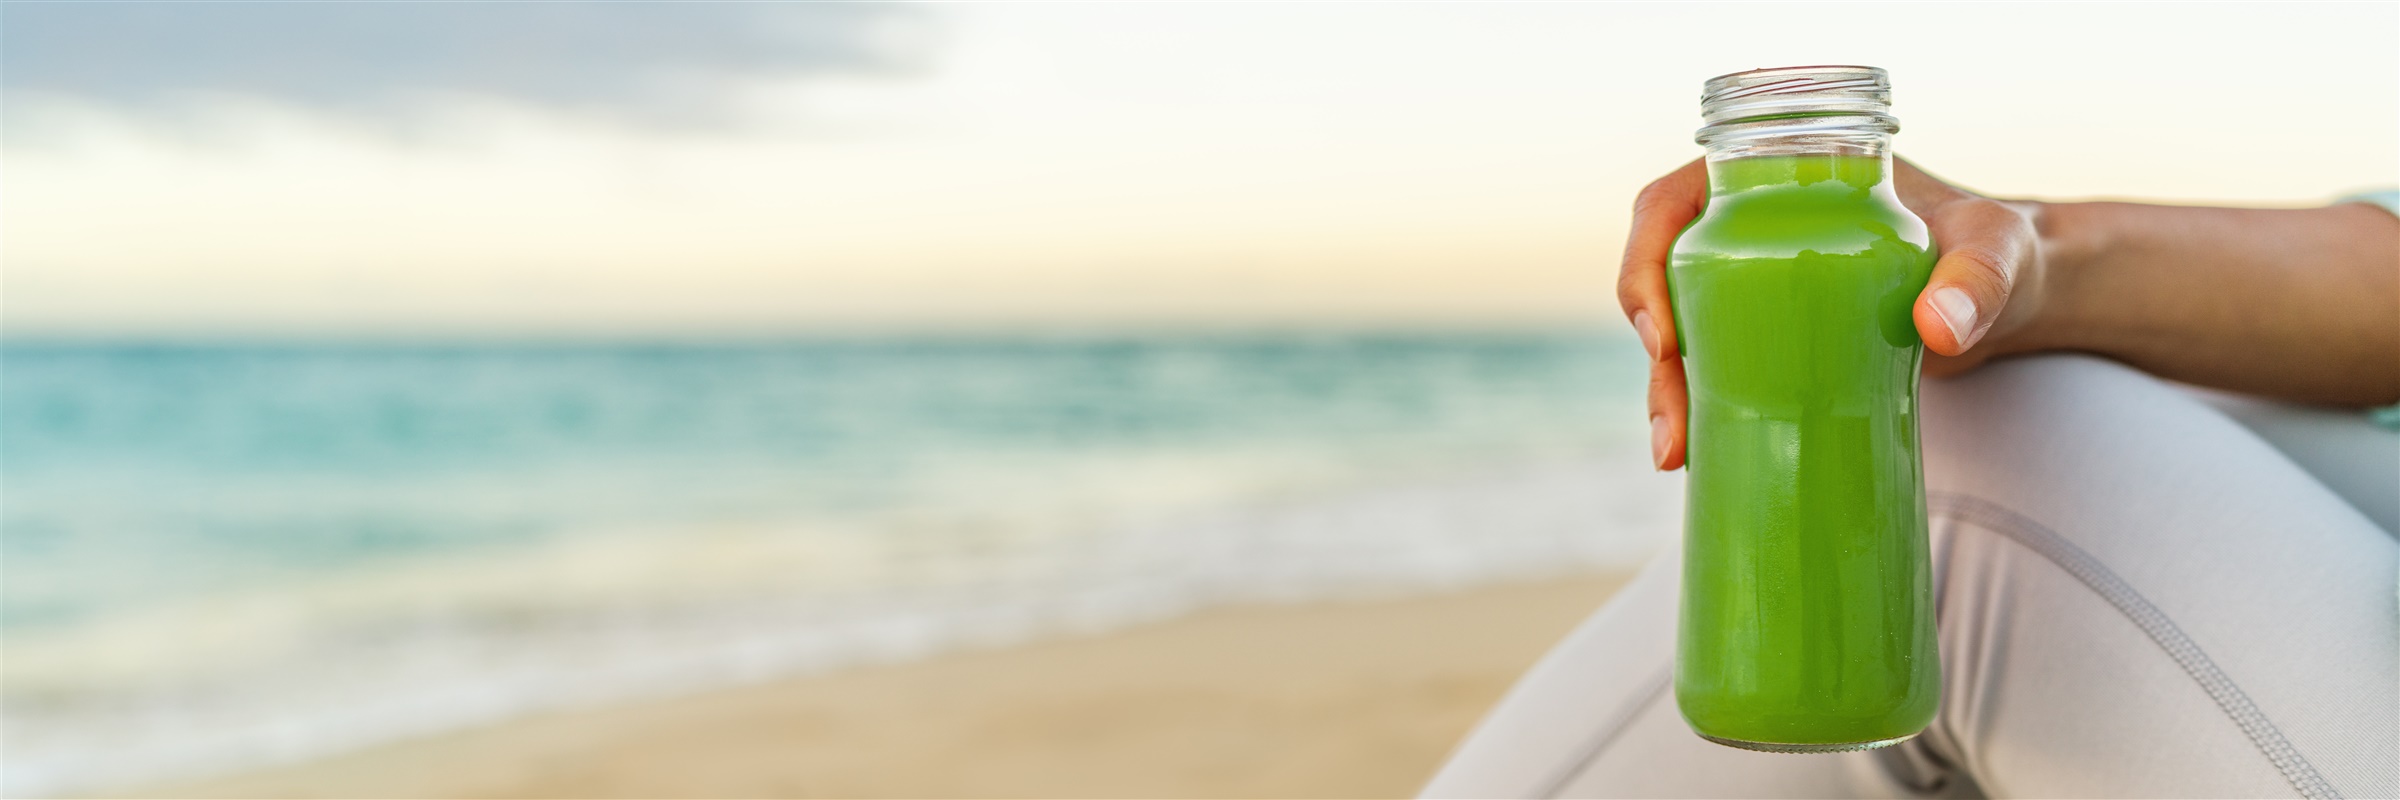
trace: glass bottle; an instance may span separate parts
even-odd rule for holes
[[[1685,559],[1676,678],[1678,706],[1696,733],[1725,745],[1778,752],[1842,752],[1891,745],[1921,732],[1936,712],[1940,685],[1916,409],[1922,347],[1911,314],[1936,257],[1926,225],[1902,205],[1893,187],[1888,76],[1876,67],[1820,66],[1754,70],[1709,79],[1702,102],[1710,200],[1672,247],[1668,279],[1690,395]]]

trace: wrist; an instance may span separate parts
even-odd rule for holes
[[[2030,219],[2035,237],[2034,255],[2016,287],[2024,296],[2012,296],[2010,305],[2017,306],[2021,300],[2030,313],[2024,323],[2019,350],[2065,350],[2088,349],[2086,321],[2091,318],[2087,303],[2094,294],[2081,288],[2090,282],[2110,245],[2107,226],[2099,219],[2106,216],[2105,203],[2012,202]]]

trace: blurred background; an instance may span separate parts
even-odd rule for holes
[[[0,728],[0,791],[10,795],[1364,795],[1409,793],[1512,676],[1678,531],[1680,479],[1648,472],[1642,355],[1614,312],[1614,263],[1633,192],[1690,157],[1700,81],[1749,67],[1862,62],[1892,71],[1903,155],[1958,183],[1998,195],[2308,206],[2400,180],[2400,7],[2389,4],[1442,4],[6,2],[0,5]]]

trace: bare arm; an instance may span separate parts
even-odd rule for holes
[[[2049,203],[1993,200],[1956,188],[1902,161],[1894,177],[1902,201],[1932,229],[1941,256],[1913,314],[1928,351],[1926,372],[1937,376],[1964,372],[1993,357],[2067,349],[2104,355],[2173,380],[2292,400],[2362,406],[2400,401],[2400,219],[2376,207],[2355,204],[2304,210],[2206,208],[2114,203]],[[1706,173],[1697,160],[1647,186],[1638,199],[1619,282],[1620,301],[1653,360],[1649,395],[1655,460],[1660,469],[1678,468],[1684,461],[1688,393],[1667,302],[1664,265],[1674,237],[1705,203]]]
[[[2200,208],[2114,203],[2045,204],[2035,213],[2046,251],[2051,254],[2042,311],[2017,350],[2068,349],[2100,353],[2169,379],[2272,397],[2349,406],[2400,402],[2400,218],[2373,206],[2354,204],[2299,210]]]

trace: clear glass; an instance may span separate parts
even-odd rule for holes
[[[1774,752],[1827,752],[1887,746],[1920,733],[1938,708],[1939,684],[1916,404],[1922,348],[1910,314],[1933,264],[1933,244],[1924,223],[1902,206],[1891,184],[1889,85],[1881,70],[1863,67],[1808,67],[1738,73],[1710,80],[1703,106],[1711,195],[1703,214],[1681,234],[1672,251],[1668,279],[1690,393],[1685,561],[1676,679],[1678,705],[1693,730],[1714,742]]]

